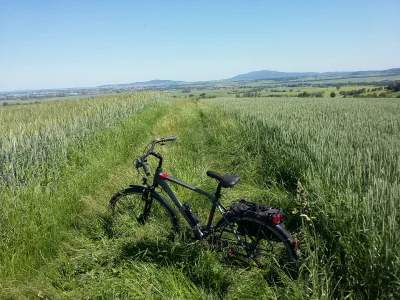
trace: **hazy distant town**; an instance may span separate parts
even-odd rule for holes
[[[149,89],[149,87],[130,87],[108,88],[100,88],[96,87],[94,88],[60,89],[45,90],[25,91],[0,92],[0,100],[23,100],[34,99],[41,100],[47,98],[65,97],[69,96],[92,95],[107,94],[127,92],[141,91]],[[157,89],[161,89],[164,87],[152,87],[152,89],[159,88]]]

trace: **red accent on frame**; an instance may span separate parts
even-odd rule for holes
[[[166,173],[162,173],[161,176],[161,178],[165,179],[168,178],[169,175]]]

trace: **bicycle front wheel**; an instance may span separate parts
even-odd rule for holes
[[[298,254],[294,246],[294,241],[290,234],[280,225],[271,225],[255,218],[230,216],[225,219],[221,219],[216,226],[214,233],[214,242],[218,249],[226,253],[231,256],[253,262],[260,268],[265,269],[278,274],[282,272],[291,277],[295,277]],[[240,238],[240,242],[237,238],[236,234]]]
[[[139,241],[158,244],[172,240],[178,231],[179,227],[177,214],[171,205],[166,200],[156,193],[148,191],[143,186],[135,186],[123,190],[113,195],[109,202],[109,206],[112,213],[111,232],[112,237],[116,238],[133,237]]]

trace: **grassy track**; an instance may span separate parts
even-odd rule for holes
[[[300,99],[241,99],[233,102],[213,101],[179,101],[152,105],[141,111],[134,111],[108,126],[101,126],[80,143],[74,154],[74,163],[62,167],[57,180],[11,190],[3,188],[0,195],[6,200],[0,214],[3,231],[1,237],[0,298],[40,298],[161,299],[254,299],[267,298],[298,299],[305,298],[324,299],[349,296],[353,298],[394,298],[399,285],[398,215],[395,208],[398,204],[398,120],[399,104],[394,100],[370,101],[361,99],[339,102]],[[132,231],[122,238],[109,238],[105,229],[109,215],[107,211],[108,199],[113,193],[138,179],[132,164],[134,157],[140,155],[146,143],[155,137],[177,135],[179,140],[158,150],[165,156],[165,172],[211,192],[215,190],[215,182],[205,175],[207,169],[239,174],[242,179],[237,187],[225,191],[224,203],[242,198],[283,207],[293,213],[286,224],[300,237],[304,254],[300,278],[295,281],[269,277],[261,271],[227,264],[219,254],[210,252],[204,243],[194,241],[189,234],[170,244],[149,244],[144,236]],[[201,218],[205,219],[210,205],[207,200],[179,187],[176,191],[180,199],[188,201]]]
[[[229,119],[221,122],[211,106],[200,109],[198,104],[189,102],[181,102],[168,107],[158,106],[151,110],[147,110],[132,120],[105,131],[88,146],[83,153],[99,153],[90,155],[89,163],[75,169],[70,177],[63,178],[63,185],[74,187],[73,191],[62,190],[54,193],[50,198],[54,204],[42,203],[43,208],[53,207],[69,197],[69,206],[77,205],[73,211],[61,209],[67,217],[66,223],[72,222],[73,228],[65,231],[66,225],[62,226],[63,245],[50,247],[50,242],[55,242],[55,235],[41,238],[49,243],[35,246],[40,250],[58,251],[55,259],[48,253],[42,267],[21,259],[4,267],[4,271],[14,270],[8,277],[3,272],[2,293],[17,298],[28,295],[30,297],[40,292],[52,297],[80,298],[86,296],[108,298],[112,297],[133,298],[137,297],[160,298],[218,298],[229,295],[241,298],[244,292],[247,296],[262,294],[276,295],[279,289],[267,284],[258,270],[246,270],[234,267],[230,268],[219,259],[217,255],[208,251],[206,246],[193,240],[189,236],[186,240],[148,251],[150,246],[133,235],[129,238],[118,240],[108,240],[103,227],[105,213],[108,199],[111,194],[130,183],[134,177],[131,161],[126,165],[114,166],[120,159],[106,163],[107,159],[121,152],[127,157],[127,149],[139,155],[143,146],[151,137],[177,134],[181,140],[176,144],[163,148],[166,158],[166,170],[176,176],[212,192],[215,188],[215,183],[205,176],[205,170],[210,169],[233,171],[237,168],[237,151],[244,151],[234,144],[241,138],[240,130],[235,137],[231,134],[234,129],[240,129],[240,125]],[[184,199],[188,198],[201,217],[205,216],[209,203],[203,199],[178,189],[178,195]],[[243,179],[244,192],[240,196],[256,196],[262,192],[259,188],[250,193],[251,179]],[[133,123],[139,126],[130,135],[122,136],[119,132],[125,132]],[[59,225],[60,217],[47,215],[47,226],[50,221]],[[151,122],[150,117],[160,116],[159,125]],[[20,266],[27,264],[34,266],[30,271]],[[30,203],[38,201],[43,194],[39,193]],[[232,189],[231,196],[238,198],[238,192]],[[107,180],[104,176],[108,169],[109,175]],[[101,152],[95,151],[102,145]],[[87,186],[89,182],[93,184],[91,188]],[[35,259],[30,255],[25,258]],[[226,147],[233,142],[232,147]],[[29,280],[25,280],[27,273]]]

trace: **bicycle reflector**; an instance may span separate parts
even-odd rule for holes
[[[271,217],[273,218],[271,219],[273,224],[276,225],[281,223],[281,215],[279,214],[275,214]]]
[[[293,243],[295,249],[298,249],[299,243],[299,239],[298,241],[297,237]]]

